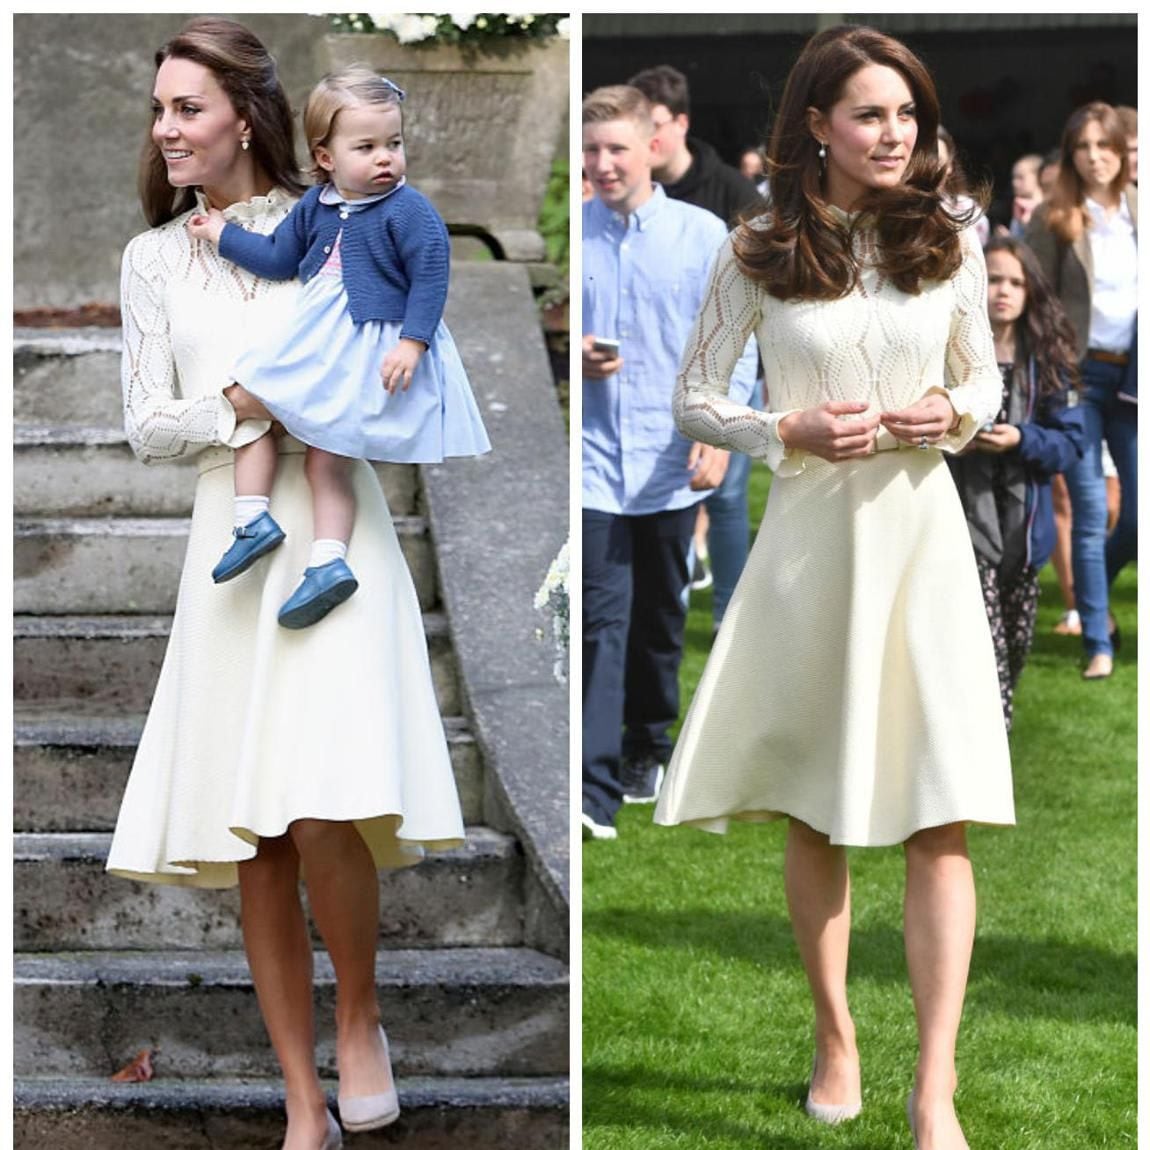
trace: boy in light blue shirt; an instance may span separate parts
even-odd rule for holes
[[[583,404],[582,447],[584,679],[583,712],[583,836],[614,837],[614,817],[621,801],[653,801],[671,745],[667,731],[679,714],[678,671],[682,648],[690,549],[697,504],[723,480],[728,453],[685,439],[674,427],[671,402],[681,354],[703,299],[713,258],[728,233],[721,219],[704,209],[669,199],[651,179],[653,127],[649,102],[637,89],[617,85],[592,92],[583,104],[583,161],[596,195],[583,208]],[[731,395],[745,403],[754,387],[755,353],[750,342],[732,380]],[[596,339],[618,340],[618,350],[596,350]]]

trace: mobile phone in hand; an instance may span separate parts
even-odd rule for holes
[[[593,341],[592,347],[594,351],[608,354],[613,358],[619,357],[620,343],[618,339],[596,336]]]

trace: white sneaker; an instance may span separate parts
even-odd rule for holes
[[[709,558],[706,554],[696,554],[691,579],[689,585],[690,590],[702,591],[713,585],[713,574]]]
[[[598,840],[617,840],[617,830],[613,825],[598,823],[588,814],[582,812],[581,817],[583,841]]]

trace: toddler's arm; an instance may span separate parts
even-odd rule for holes
[[[313,194],[318,197],[318,189],[313,189],[290,212],[270,235],[249,231],[235,224],[226,223],[219,232],[218,244],[221,257],[237,264],[255,275],[274,280],[290,279],[296,276],[309,244],[303,208]]]
[[[430,202],[417,193],[408,199],[403,215],[395,220],[392,232],[409,285],[407,305],[401,332],[403,338],[429,344],[441,320],[446,302],[450,265],[450,244],[446,227]]]

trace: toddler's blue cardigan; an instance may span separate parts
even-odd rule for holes
[[[352,319],[358,324],[371,320],[402,323],[401,336],[429,344],[443,314],[449,278],[450,250],[446,227],[428,198],[407,184],[380,200],[341,219],[340,206],[320,203],[321,185],[310,189],[271,235],[258,234],[228,222],[218,242],[221,256],[264,278],[282,280],[298,275],[305,284],[326,263],[341,227],[340,249],[343,278]]]

